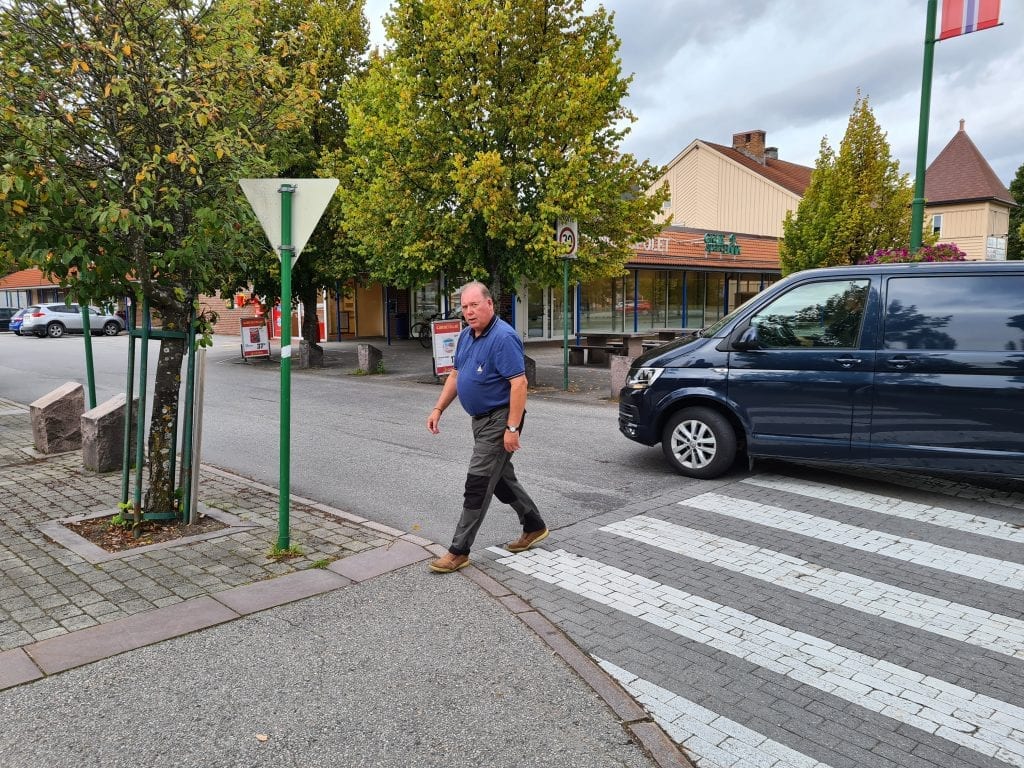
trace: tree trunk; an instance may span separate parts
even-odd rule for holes
[[[177,449],[174,440],[179,413],[183,361],[187,343],[186,339],[161,339],[159,355],[152,397],[152,410],[148,443],[148,463],[149,480],[144,501],[144,512],[169,512],[178,511],[178,501],[173,492],[174,476],[171,470],[171,459]],[[170,309],[162,308],[163,326],[165,330],[187,330],[188,310],[181,308]]]
[[[305,354],[300,356],[300,360],[304,363],[303,367],[324,367],[324,349],[319,343],[319,320],[317,314],[317,292],[314,288],[304,292],[299,296],[303,306],[303,319],[301,331],[303,343],[306,347]]]

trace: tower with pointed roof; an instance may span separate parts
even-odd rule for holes
[[[965,121],[961,118],[958,131],[927,169],[925,179],[926,220],[941,242],[954,242],[971,259],[1004,258],[1010,211],[1015,204],[1011,194],[992,169],[965,130]]]

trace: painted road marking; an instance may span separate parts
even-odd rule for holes
[[[992,613],[822,566],[782,553],[688,527],[645,516],[636,516],[599,528],[604,531],[640,542],[829,602],[1024,660],[1024,621]]]
[[[688,506],[859,550],[874,553],[1015,589],[1024,589],[1024,565],[973,554],[935,544],[860,527],[804,513],[714,493],[705,493],[678,503]]]
[[[698,768],[831,768],[827,765],[763,735],[639,677],[608,661],[595,656],[596,662],[645,708],[672,739],[693,752],[692,756]]]
[[[776,475],[761,475],[742,479],[744,483],[862,509],[869,511],[936,525],[968,533],[1024,544],[1024,528],[1013,524],[940,507],[928,505],[879,494],[854,490],[811,481],[794,480]]]
[[[497,563],[663,628],[678,635],[729,654],[852,703],[1019,768],[1024,768],[1024,708],[832,643],[614,567],[561,550],[549,551],[538,549],[515,555],[495,547],[488,549],[499,556]]]

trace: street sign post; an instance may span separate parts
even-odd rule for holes
[[[279,252],[281,264],[281,361],[279,517],[277,551],[287,550],[290,546],[289,518],[290,480],[290,383],[291,359],[291,270],[326,208],[338,185],[338,179],[271,179],[242,179],[239,183],[265,231],[272,248]],[[298,195],[298,205],[293,207],[293,199]]]
[[[558,220],[556,224],[556,240],[568,249],[563,255],[563,391],[568,391],[568,346],[569,304],[568,295],[569,273],[569,261],[578,257],[578,229],[576,220]]]

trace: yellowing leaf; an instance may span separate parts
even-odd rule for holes
[[[123,45],[122,49],[122,53],[126,56],[131,56],[132,51],[130,45],[126,43],[126,44]]]

